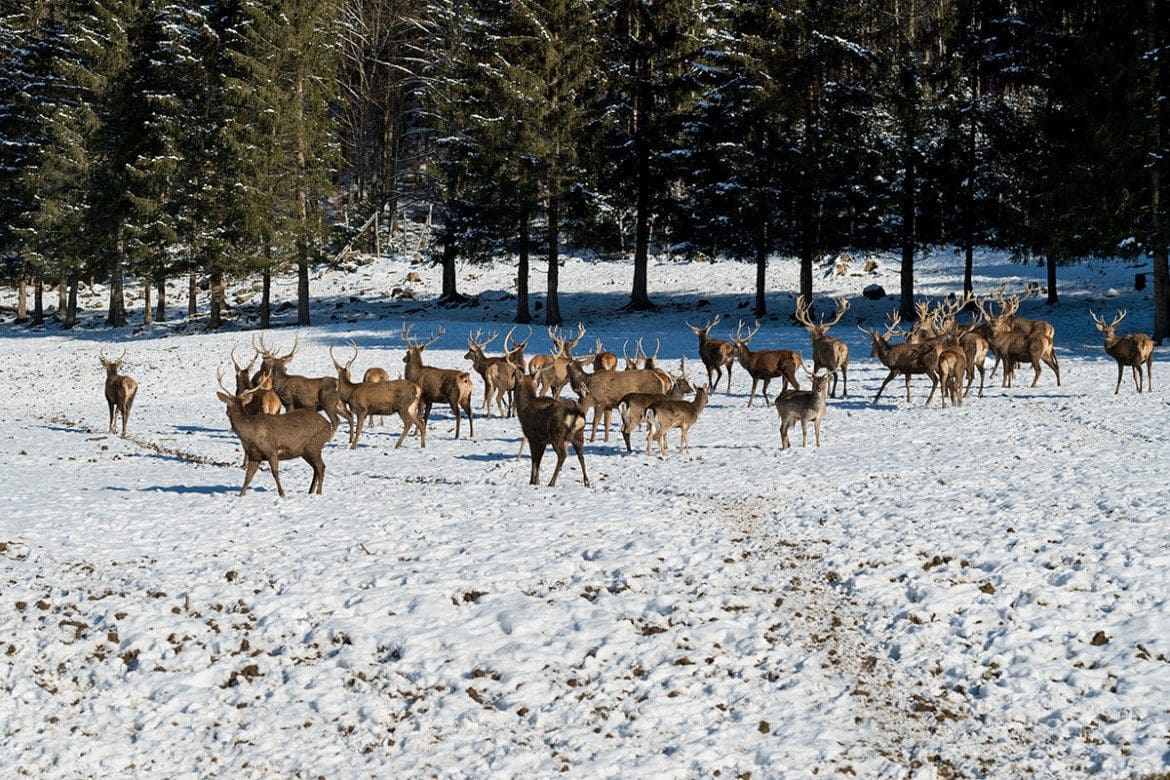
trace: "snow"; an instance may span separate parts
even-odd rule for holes
[[[749,382],[737,365],[730,395],[722,385],[691,434],[691,453],[646,458],[642,432],[627,455],[619,435],[588,445],[589,490],[571,457],[556,488],[529,486],[516,420],[476,419],[476,440],[454,439],[451,412],[436,407],[425,451],[414,438],[394,451],[399,422],[368,430],[358,451],[337,438],[326,450],[325,495],[308,497],[309,467],[293,461],[281,467],[289,498],[280,500],[266,471],[240,499],[240,451],[215,393],[215,372],[251,332],[204,333],[185,321],[113,331],[95,326],[104,290],[85,291],[83,324],[73,332],[0,324],[5,413],[0,420],[0,735],[12,775],[551,775],[566,767],[593,776],[790,775],[1138,775],[1170,769],[1170,549],[1165,528],[1169,415],[1165,350],[1157,350],[1154,393],[1112,392],[1116,371],[1087,315],[1111,287],[1121,292],[1107,307],[1130,309],[1123,331],[1150,330],[1150,291],[1132,292],[1133,264],[1114,260],[1060,268],[1062,307],[1027,300],[1020,311],[1055,323],[1063,386],[1046,369],[1037,388],[989,386],[958,409],[927,408],[921,379],[907,405],[898,380],[876,407],[869,403],[884,374],[855,325],[877,323],[896,303],[859,297],[871,282],[897,290],[897,257],[881,254],[877,272],[824,279],[817,296],[848,295],[853,306],[833,333],[851,344],[850,398],[830,400],[822,447],[780,451],[775,409],[745,404]],[[362,349],[354,368],[401,369],[400,323],[448,332],[426,355],[433,364],[461,368],[468,330],[507,330],[513,269],[507,262],[461,268],[462,291],[480,294],[477,307],[435,309],[439,270],[394,259],[314,277],[316,326],[302,330],[294,369],[313,375],[331,372],[326,347],[352,337]],[[631,265],[571,257],[561,270],[563,312],[617,352],[632,333],[658,339],[671,369],[682,354],[697,379],[696,339],[683,324],[723,314],[718,336],[749,316],[754,268],[732,263],[654,262],[649,276],[661,313],[621,315]],[[124,341],[139,390],[126,441],[107,435],[98,347]],[[975,282],[981,291],[1044,281],[1044,269],[979,252]],[[962,285],[959,255],[939,248],[917,262],[924,293],[941,296]],[[773,315],[752,344],[809,350],[806,332]],[[770,268],[772,312],[790,311],[797,264],[778,258]],[[257,304],[251,282],[228,290],[244,325]],[[273,284],[278,302],[290,299],[296,279]],[[268,342],[291,345],[293,328],[279,327]],[[419,300],[392,300],[391,288],[408,287]],[[528,354],[549,347],[538,326]],[[177,279],[169,301],[185,309]]]

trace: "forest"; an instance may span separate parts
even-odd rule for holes
[[[1048,303],[1059,304],[1059,267],[1095,256],[1134,257],[1152,271],[1155,341],[1169,335],[1165,177],[1170,79],[1170,4],[1154,0],[1088,1],[913,0],[838,2],[811,0],[33,0],[0,5],[0,244],[4,283],[20,288],[17,318],[39,326],[48,318],[46,290],[59,295],[53,315],[67,328],[76,321],[78,285],[109,284],[108,325],[126,325],[126,283],[142,284],[145,321],[167,319],[166,279],[189,279],[188,312],[207,288],[210,328],[223,324],[227,279],[262,278],[261,327],[270,321],[272,277],[298,275],[297,321],[309,324],[310,268],[356,252],[409,251],[442,267],[442,304],[460,304],[457,264],[505,257],[516,264],[516,322],[531,322],[530,288],[542,289],[544,322],[560,323],[558,258],[567,248],[630,261],[629,309],[656,306],[647,271],[651,256],[743,261],[756,271],[755,315],[764,316],[769,261],[799,263],[799,297],[812,301],[815,264],[841,251],[900,250],[902,319],[914,320],[915,258],[927,245],[955,246],[970,290],[976,246],[998,247],[1046,268]],[[398,238],[405,223],[426,226],[425,240],[407,245]]]

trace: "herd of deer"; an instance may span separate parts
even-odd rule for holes
[[[618,411],[627,452],[632,450],[630,435],[647,423],[647,456],[656,442],[665,456],[667,433],[680,429],[682,450],[688,449],[688,435],[726,371],[729,393],[733,363],[737,360],[753,380],[747,406],[751,407],[760,381],[766,404],[771,380],[781,379],[781,390],[774,403],[780,422],[782,448],[789,448],[789,427],[799,421],[805,446],[811,422],[818,447],[827,398],[836,396],[839,374],[843,397],[847,397],[849,346],[828,334],[850,307],[840,298],[832,317],[815,320],[803,299],[794,314],[810,335],[814,370],[809,371],[798,351],[778,349],[750,350],[750,343],[761,326],[745,331],[742,321],[729,342],[710,336],[721,317],[717,316],[700,328],[686,323],[698,338],[698,353],[709,377],[706,385],[691,385],[683,357],[675,374],[657,365],[660,342],[650,356],[638,338],[631,358],[628,340],[623,347],[624,364],[597,339],[592,355],[572,356],[587,330],[579,324],[575,335],[549,328],[553,350],[524,360],[531,331],[523,341],[513,341],[514,328],[504,337],[502,357],[485,354],[499,334],[468,334],[465,358],[484,383],[483,411],[489,419],[494,405],[502,417],[517,416],[522,432],[519,458],[527,441],[532,462],[530,484],[537,484],[544,451],[551,445],[558,459],[549,485],[554,487],[571,445],[580,463],[584,485],[589,486],[583,451],[587,415],[593,413],[590,441],[595,441],[599,421],[603,421],[603,441],[608,442],[613,411]],[[349,425],[348,446],[356,449],[366,424],[397,413],[404,427],[394,446],[399,448],[414,429],[423,448],[433,404],[449,404],[456,419],[455,438],[459,439],[463,414],[474,438],[471,373],[424,365],[424,351],[446,334],[442,327],[425,341],[415,339],[405,324],[400,335],[406,346],[403,379],[392,379],[384,369],[369,368],[358,383],[349,374],[359,350],[351,340],[352,355],[343,363],[328,349],[337,376],[307,377],[287,373],[300,341],[282,356],[254,338],[252,361],[242,366],[231,351],[236,389],[229,388],[218,370],[219,397],[244,451],[244,494],[261,464],[268,464],[281,497],[278,461],[301,458],[314,469],[309,491],[321,494],[325,468],[321,453],[345,417]],[[1000,293],[986,300],[970,297],[917,306],[918,320],[907,333],[895,313],[884,330],[859,328],[872,339],[872,353],[889,371],[872,402],[899,373],[905,378],[908,403],[912,375],[925,375],[932,382],[928,405],[938,391],[941,406],[962,404],[979,372],[979,396],[984,395],[986,354],[995,357],[991,375],[1003,364],[1003,387],[1010,387],[1018,365],[1031,362],[1036,386],[1044,363],[1060,382],[1060,367],[1053,349],[1054,329],[1050,323],[1016,316],[1022,297]],[[1125,367],[1130,367],[1138,390],[1152,390],[1153,339],[1144,334],[1116,335],[1124,310],[1110,324],[1089,311],[1118,367],[1117,394]],[[119,373],[126,353],[112,360],[102,351],[99,358],[106,371],[105,393],[110,413],[109,432],[114,433],[119,414],[124,438],[138,383]],[[956,317],[966,309],[978,312],[973,322],[960,323]],[[801,389],[797,374],[802,371],[811,378],[811,389]],[[578,395],[577,401],[559,398],[567,385]]]

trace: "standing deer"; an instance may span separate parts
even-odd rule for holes
[[[439,340],[446,333],[443,327],[428,342],[412,341],[410,336],[412,327],[404,324],[400,335],[408,348],[403,360],[405,366],[404,377],[421,387],[424,412],[422,416],[424,425],[429,425],[429,417],[433,403],[442,402],[450,404],[456,419],[455,439],[459,439],[461,420],[460,409],[467,414],[469,425],[470,437],[474,439],[474,426],[471,408],[472,383],[468,372],[424,366],[422,357],[424,350]]]
[[[907,343],[891,344],[890,339],[895,335],[903,333],[899,327],[900,317],[895,313],[884,335],[879,333],[876,329],[870,330],[858,326],[861,331],[869,334],[872,339],[872,348],[871,357],[876,357],[889,371],[872,403],[876,404],[888,383],[901,373],[905,378],[907,402],[911,402],[910,393],[911,376],[915,374],[924,374],[932,381],[931,398],[938,386],[937,351],[933,344],[911,344]]]
[[[109,409],[109,418],[108,433],[116,433],[116,416],[121,415],[121,439],[126,437],[128,420],[133,402],[138,388],[136,381],[129,377],[118,373],[123,363],[127,351],[125,347],[118,358],[112,360],[106,357],[104,345],[99,354],[99,359],[106,372],[104,391]]]
[[[595,340],[595,352],[593,362],[593,371],[616,370],[618,362],[617,357],[614,353],[604,350],[602,340],[599,338]]]
[[[338,416],[345,417],[352,431],[354,423],[352,416],[338,395],[336,378],[330,377],[309,377],[287,374],[287,366],[294,357],[299,346],[299,335],[294,338],[292,350],[286,356],[278,356],[266,346],[261,335],[259,350],[262,357],[262,372],[268,373],[272,380],[272,388],[287,410],[306,409],[325,412],[334,428],[339,427]]]
[[[790,390],[783,392],[777,397],[775,404],[780,421],[780,430],[782,449],[790,449],[789,430],[793,422],[799,421],[802,429],[802,447],[807,446],[807,437],[808,423],[812,422],[814,426],[816,447],[820,447],[821,435],[821,423],[826,411],[826,392],[829,387],[830,374],[811,372],[810,377],[812,385],[810,390]]]
[[[1017,332],[1026,340],[1035,334],[1046,338],[1054,343],[1055,333],[1054,326],[1043,320],[1024,318],[1015,315],[1022,301],[1027,300],[1037,294],[1037,288],[1029,288],[1022,297],[1018,295],[1007,297],[1004,288],[990,296],[999,306],[1001,315],[1004,316],[1011,330]],[[991,374],[993,379],[1002,359],[993,344],[991,348],[995,358]],[[989,321],[988,332],[982,335],[991,343],[991,332],[990,318],[984,311],[984,315]]]
[[[549,334],[554,346],[554,351],[548,364],[533,375],[537,378],[539,392],[543,396],[547,389],[553,397],[557,398],[568,381],[568,366],[570,362],[587,363],[591,358],[576,359],[572,357],[572,351],[587,332],[583,324],[579,323],[576,337],[570,339],[558,330],[549,329]],[[535,356],[530,364],[530,370],[537,358]]]
[[[940,346],[938,353],[938,375],[940,390],[940,403],[942,408],[946,408],[946,401],[949,396],[953,406],[962,405],[963,387],[962,381],[967,375],[967,354],[956,340],[945,346]]]
[[[702,328],[698,328],[687,322],[687,326],[697,335],[700,358],[707,370],[709,387],[716,390],[725,366],[727,372],[727,392],[730,392],[731,378],[731,370],[734,358],[734,348],[732,344],[718,339],[710,338],[710,332],[721,320],[721,315],[717,315]]]
[[[686,375],[685,356],[680,361],[680,374],[671,376],[672,381],[670,389],[665,395],[657,392],[644,393],[636,392],[628,394],[621,399],[618,407],[622,423],[622,433],[628,452],[632,452],[631,434],[641,426],[647,409],[654,403],[665,398],[682,400],[695,391]]]
[[[505,357],[488,357],[484,350],[498,337],[498,333],[490,334],[486,342],[481,339],[482,331],[477,330],[474,335],[469,333],[467,337],[468,351],[463,357],[471,361],[473,368],[481,377],[484,383],[484,397],[483,406],[487,417],[491,419],[491,404],[493,396],[502,418],[511,416],[512,394],[514,387],[514,365]],[[508,407],[505,411],[504,400],[506,396],[508,400]]]
[[[390,381],[390,375],[385,369],[378,367],[370,367],[363,373],[362,383],[374,383]],[[373,427],[374,423],[373,415],[366,422]],[[385,426],[385,417],[379,417],[379,424]]]
[[[336,427],[312,409],[300,408],[275,416],[249,412],[247,406],[257,388],[250,389],[239,395],[234,394],[224,385],[222,371],[217,370],[217,380],[222,391],[216,394],[226,405],[229,420],[245,451],[245,479],[239,495],[244,496],[261,463],[268,463],[280,496],[286,496],[279,478],[278,461],[302,458],[313,468],[313,476],[308,493],[322,494],[325,466],[321,453],[324,446],[332,437]]]
[[[752,385],[748,403],[751,408],[758,383],[762,380],[765,403],[770,403],[768,396],[768,388],[771,380],[778,377],[782,378],[782,393],[790,385],[795,389],[800,389],[795,372],[802,367],[802,359],[799,353],[790,350],[770,349],[753,352],[749,348],[750,341],[759,330],[761,326],[758,321],[754,330],[750,330],[746,336],[741,336],[743,324],[741,320],[734,339],[734,355],[752,378]]]
[[[535,382],[531,376],[522,376],[518,370],[516,408],[523,433],[521,452],[524,441],[528,442],[532,461],[530,479],[532,485],[540,484],[540,465],[547,446],[551,444],[558,458],[549,486],[554,486],[568,453],[568,445],[571,444],[578,458],[582,472],[584,487],[590,486],[583,455],[586,416],[575,401],[537,396]]]
[[[578,361],[570,361],[567,365],[571,385],[581,396],[580,405],[584,413],[593,408],[592,431],[590,441],[594,441],[599,418],[604,416],[604,441],[608,443],[608,435],[612,413],[626,395],[637,392],[665,393],[670,387],[669,377],[665,381],[658,372],[649,370],[603,371],[587,375]]]
[[[1104,334],[1104,350],[1117,361],[1118,373],[1117,384],[1115,388],[1115,395],[1119,393],[1124,367],[1130,366],[1138,394],[1143,393],[1142,364],[1146,366],[1146,389],[1152,393],[1152,370],[1154,343],[1150,336],[1143,333],[1131,334],[1119,338],[1116,333],[1116,328],[1127,315],[1127,311],[1119,311],[1117,316],[1112,322],[1107,324],[1090,310],[1090,314],[1098,330]]]
[[[795,317],[804,326],[810,337],[813,355],[814,374],[824,369],[832,376],[830,396],[834,398],[840,371],[843,387],[843,397],[847,397],[847,376],[849,356],[848,346],[845,342],[828,335],[828,331],[838,323],[849,307],[849,302],[844,298],[838,298],[836,312],[830,321],[826,322],[823,314],[817,324],[812,323],[810,306],[803,297],[798,299]]]
[[[1059,387],[1061,383],[1059,364],[1055,355],[1052,337],[1046,329],[1038,327],[1022,330],[1016,329],[1014,316],[1019,304],[1019,296],[1005,302],[998,315],[991,319],[992,332],[991,347],[1004,366],[1003,387],[1012,387],[1016,365],[1024,361],[1031,362],[1034,372],[1034,378],[1031,387],[1036,387],[1041,373],[1041,363],[1047,364],[1054,372]]]
[[[328,352],[337,372],[338,393],[356,417],[356,427],[350,432],[349,441],[351,449],[356,449],[366,421],[372,420],[374,415],[398,414],[403,423],[403,431],[394,448],[401,447],[412,427],[419,433],[421,446],[425,448],[426,429],[418,415],[418,409],[421,402],[421,389],[413,382],[406,380],[393,380],[353,383],[350,374],[350,369],[358,354],[358,346],[352,341],[353,356],[343,365],[336,361],[331,345]]]
[[[666,436],[671,429],[678,428],[681,432],[681,450],[689,450],[688,434],[706,405],[709,393],[708,387],[700,386],[693,401],[666,399],[656,401],[646,410],[645,417],[648,425],[647,456],[651,454],[652,442],[657,441],[660,448],[660,454],[666,456]]]

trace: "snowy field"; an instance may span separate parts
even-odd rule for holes
[[[299,460],[281,469],[289,498],[280,500],[266,470],[240,499],[240,450],[215,393],[215,370],[249,341],[256,294],[250,282],[230,291],[239,318],[215,335],[183,322],[111,331],[86,320],[72,333],[0,324],[4,410],[0,425],[0,744],[5,776],[488,776],[763,777],[786,776],[1145,776],[1170,771],[1170,537],[1167,532],[1170,396],[1166,350],[1157,350],[1153,395],[1113,394],[1115,371],[1086,310],[1133,309],[1121,331],[1150,330],[1150,291],[1133,293],[1133,268],[1121,262],[1062,268],[1062,307],[1027,301],[1020,314],[1053,320],[1064,386],[1046,369],[1037,388],[1000,389],[998,378],[959,409],[924,408],[927,384],[918,379],[908,406],[899,379],[876,406],[869,404],[884,373],[855,325],[878,322],[896,303],[859,297],[867,283],[897,290],[897,262],[882,256],[877,273],[817,279],[818,295],[849,295],[854,306],[834,332],[852,348],[849,399],[830,400],[822,447],[781,452],[775,409],[746,405],[747,373],[736,366],[732,394],[720,389],[691,434],[691,453],[646,458],[642,433],[628,455],[618,435],[586,446],[592,489],[570,458],[556,488],[530,487],[516,420],[476,420],[476,440],[454,440],[451,413],[437,406],[425,451],[414,438],[395,451],[398,421],[369,431],[355,452],[338,436],[327,448],[324,496],[305,495],[311,473]],[[402,368],[401,321],[448,331],[427,354],[431,364],[462,368],[468,330],[508,328],[512,268],[504,264],[461,268],[461,290],[480,296],[472,308],[434,309],[439,269],[386,260],[314,278],[315,319],[291,368],[310,375],[332,373],[326,347],[352,337],[363,348],[354,367]],[[655,264],[650,274],[661,313],[621,316],[631,266],[570,258],[562,271],[562,312],[617,351],[628,334],[658,338],[671,369],[684,353],[697,380],[696,339],[683,323],[722,314],[721,337],[750,311],[752,267],[732,264]],[[99,346],[125,341],[128,373],[141,384],[126,441],[106,435]],[[788,322],[796,264],[774,262],[772,312],[752,346],[797,348],[811,361],[806,333]],[[980,256],[977,290],[1043,280],[1043,269]],[[938,251],[918,264],[925,294],[959,289],[960,258]],[[292,345],[285,310],[269,344]],[[528,354],[549,348],[538,326]],[[417,300],[393,300],[394,287],[409,289]],[[295,279],[275,289],[287,301]],[[83,305],[105,304],[99,289]]]

